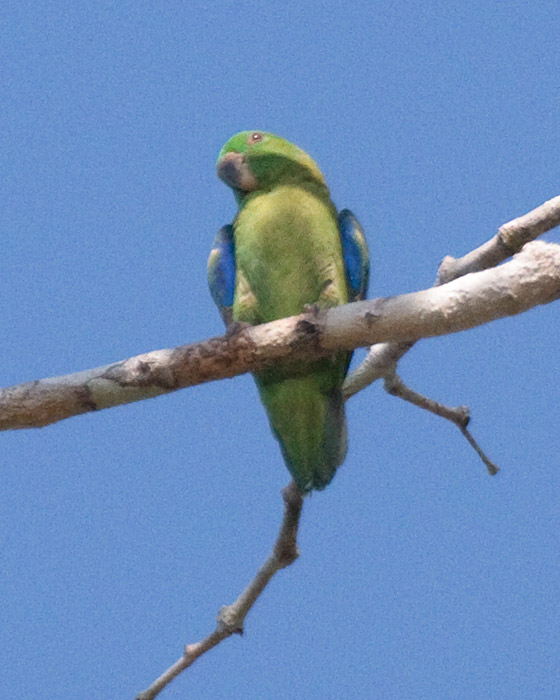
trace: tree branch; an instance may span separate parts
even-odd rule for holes
[[[474,250],[459,259],[448,256],[444,258],[438,271],[435,286],[442,285],[467,274],[491,268],[499,264],[521,249],[527,243],[560,224],[560,196],[556,196],[524,215],[502,225],[495,236]],[[411,349],[414,343],[402,343],[391,342],[374,344],[365,359],[347,378],[343,389],[346,400],[374,381],[385,376],[386,372],[394,368],[402,356]]]
[[[299,555],[297,544],[297,535],[303,502],[303,495],[297,488],[293,481],[282,492],[285,507],[283,518],[277,539],[270,554],[254,578],[233,604],[221,608],[218,614],[216,629],[204,639],[196,643],[187,645],[182,656],[145,690],[138,694],[136,700],[153,700],[177,675],[190,666],[201,656],[225,639],[234,634],[242,634],[245,617],[275,573],[293,563]]]
[[[485,243],[463,257],[458,259],[448,256],[443,259],[438,272],[436,284],[441,285],[466,274],[494,267],[521,250],[524,245],[560,224],[560,195],[547,201],[528,213],[502,225],[495,236]]]
[[[457,332],[507,316],[518,314],[540,304],[548,303],[560,297],[560,246],[550,243],[534,242],[526,245],[513,259],[500,267],[471,274],[443,285],[414,293],[347,304],[316,314],[312,312],[241,330],[237,333],[171,349],[154,351],[106,366],[73,374],[26,383],[0,390],[0,430],[43,426],[76,415],[148,398],[205,382],[226,378],[282,362],[297,362],[376,343],[392,341],[391,345],[371,352],[391,357],[393,362],[417,339]],[[357,391],[355,379],[359,371],[350,377],[346,386],[346,397]],[[368,367],[366,385],[379,369]]]
[[[456,425],[484,464],[490,475],[496,475],[499,470],[498,466],[488,458],[468,429],[470,414],[468,406],[448,407],[413,390],[404,383],[394,370],[385,376],[384,387],[387,392],[416,406],[448,420]]]
[[[435,287],[411,294],[351,304],[317,313],[312,312],[255,327],[243,329],[236,333],[176,348],[151,352],[109,365],[73,374],[26,383],[0,390],[0,429],[39,427],[76,415],[156,396],[200,383],[226,378],[281,362],[296,362],[372,344],[367,360],[347,379],[344,389],[346,399],[377,378],[394,376],[397,361],[418,339],[457,332],[500,318],[521,313],[537,305],[548,303],[560,297],[560,245],[529,241],[560,223],[560,197],[556,197],[528,214],[502,226],[494,238],[460,259],[445,258],[440,267]],[[242,632],[246,615],[276,572],[292,563],[299,556],[296,542],[303,497],[293,482],[283,492],[285,511],[280,531],[272,551],[250,584],[233,604],[220,609],[216,629],[200,642],[187,645],[183,655],[147,689],[137,695],[137,700],[153,700],[169,682],[206,652],[231,635]],[[459,409],[448,409],[404,387],[407,399],[455,422],[484,460],[484,456],[466,429],[467,415]],[[494,267],[517,251],[514,259],[498,268]],[[489,469],[495,466],[486,459]]]

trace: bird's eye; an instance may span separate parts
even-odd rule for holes
[[[254,132],[249,136],[248,141],[249,144],[254,143],[261,141],[263,137],[262,133],[258,132]]]

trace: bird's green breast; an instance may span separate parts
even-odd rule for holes
[[[235,320],[253,323],[265,322],[300,313],[306,304],[315,304],[325,307],[346,303],[347,299],[340,240],[334,206],[327,197],[321,196],[312,189],[293,185],[282,185],[268,192],[254,193],[242,206],[234,223],[237,276],[233,315]]]

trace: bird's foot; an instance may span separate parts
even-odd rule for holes
[[[309,314],[316,318],[319,314],[320,312],[320,308],[318,304],[319,303],[314,303],[310,304],[305,304],[303,307],[303,312],[307,314]]]
[[[240,333],[251,326],[251,324],[246,322],[237,321],[233,321],[228,324],[226,329],[225,336],[229,338],[239,334]]]

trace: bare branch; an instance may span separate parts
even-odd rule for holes
[[[281,362],[297,362],[373,344],[366,361],[347,380],[344,389],[346,399],[377,378],[394,374],[397,362],[418,339],[457,332],[504,317],[521,313],[537,305],[548,303],[560,297],[560,245],[529,241],[560,223],[560,197],[556,197],[528,214],[502,226],[495,237],[479,248],[460,259],[446,258],[441,265],[436,287],[411,294],[351,304],[319,312],[315,311],[185,346],[152,352],[98,368],[59,377],[34,381],[0,390],[0,430],[43,426],[76,415],[156,396],[200,383],[226,378]],[[152,700],[174,678],[205,653],[231,635],[242,632],[246,615],[276,572],[292,563],[298,556],[296,540],[304,496],[292,482],[283,492],[285,508],[282,524],[273,550],[251,582],[234,603],[220,608],[216,629],[200,642],[187,645],[183,655],[148,688],[137,695],[137,700]],[[468,414],[462,408],[450,409],[419,395],[402,385],[409,400],[455,422],[492,473],[497,467],[487,459],[467,430]],[[493,267],[519,250],[513,260],[497,268]]]
[[[494,267],[521,250],[524,245],[560,224],[560,196],[551,199],[524,215],[502,225],[495,236],[485,243],[471,252],[458,259],[448,256],[444,258],[439,269],[436,284],[441,285],[466,274]]]
[[[560,224],[560,195],[547,201],[530,212],[502,225],[495,236],[478,248],[459,259],[448,256],[441,262],[436,281],[436,286],[442,285],[469,273],[477,272],[494,267],[522,249],[524,245]],[[376,344],[371,347],[365,359],[347,378],[343,389],[346,400],[347,399],[384,375],[388,367],[397,362],[415,343],[400,343],[390,342]]]
[[[281,362],[297,362],[380,342],[393,341],[407,345],[390,349],[389,355],[395,359],[417,339],[462,331],[506,316],[518,314],[537,305],[551,302],[560,296],[560,245],[533,241],[509,262],[499,267],[466,276],[441,286],[410,294],[349,304],[317,313],[308,313],[245,329],[237,333],[171,349],[155,351],[120,362],[84,372],[17,385],[0,391],[0,429],[39,427],[76,415],[147,398],[209,381],[226,378]],[[347,396],[356,391],[347,389]]]
[[[297,488],[293,481],[282,492],[285,507],[283,518],[277,539],[271,553],[248,586],[234,603],[220,609],[217,619],[217,627],[209,636],[199,642],[187,645],[182,656],[145,690],[138,694],[136,700],[153,700],[177,675],[190,666],[201,656],[225,639],[234,634],[242,634],[245,617],[275,573],[293,563],[298,558],[297,535],[303,502],[303,495]]]
[[[492,461],[488,458],[477,442],[472,435],[466,426],[458,426],[464,436],[480,458],[485,465],[490,475],[495,475],[499,472],[499,467]]]
[[[465,406],[448,407],[413,390],[405,384],[394,370],[386,375],[384,385],[387,392],[412,404],[446,419],[455,424],[459,429],[485,465],[490,475],[495,475],[499,470],[496,464],[489,459],[473,437],[467,427],[470,420],[469,408]]]
[[[446,419],[452,422],[457,426],[461,428],[468,425],[470,418],[469,410],[467,406],[450,407],[446,406],[415,391],[408,387],[396,373],[392,373],[385,377],[384,386],[385,390],[391,395],[402,399],[414,405]]]
[[[386,376],[387,372],[393,370],[396,366],[398,362],[414,345],[414,341],[398,343],[394,342],[387,342],[377,343],[371,346],[366,357],[346,378],[343,387],[343,395],[345,400],[347,400],[357,393],[362,390],[375,381]]]

